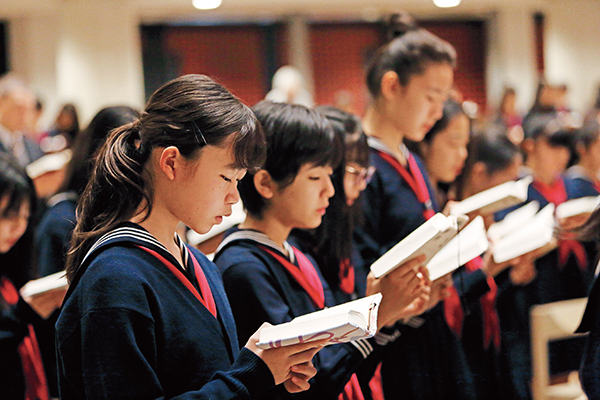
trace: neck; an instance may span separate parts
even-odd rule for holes
[[[173,239],[177,226],[179,222],[169,213],[157,204],[153,208],[152,213],[143,222],[142,219],[144,213],[139,213],[134,217],[130,221],[138,224],[144,228],[162,244],[166,247],[169,252],[182,264],[182,261],[179,247],[176,244]]]
[[[405,165],[406,163],[404,156],[400,150],[400,146],[403,142],[404,135],[392,123],[382,110],[382,106],[377,106],[377,104],[373,104],[368,107],[362,122],[365,133],[369,136],[375,137],[381,140],[392,151],[393,155]]]
[[[241,229],[251,229],[263,233],[278,245],[283,251],[283,244],[287,239],[292,229],[279,221],[279,220],[265,213],[263,217],[259,219],[248,214],[244,222],[240,226]]]
[[[578,164],[585,176],[594,181],[598,180],[598,172],[599,172],[596,166],[597,162],[596,162],[590,157],[588,158],[582,158]]]

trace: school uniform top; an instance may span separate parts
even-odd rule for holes
[[[36,332],[47,332],[50,327],[51,322],[40,317],[22,298],[13,284],[7,277],[0,273],[0,391],[2,400],[24,400],[27,391],[35,391],[39,399],[47,399],[49,395],[43,362],[37,340]],[[27,374],[23,365],[27,363]]]
[[[566,170],[564,174],[564,179],[566,190],[570,199],[575,199],[590,196],[598,196],[600,193],[600,185],[598,181],[594,181],[587,176],[580,166],[575,165]]]
[[[57,324],[57,343],[61,399],[147,399],[151,398],[202,399],[250,399],[273,387],[273,376],[264,362],[248,349],[239,350],[233,318],[216,266],[197,250],[182,245],[182,255],[188,251],[186,267],[182,267],[158,241],[138,225],[126,223],[97,242],[97,246],[87,257],[72,282]],[[191,256],[196,259],[206,279],[216,307],[216,317],[199,300],[188,287],[191,282],[195,289],[200,285],[190,272]],[[152,250],[169,262],[181,273],[180,278],[158,258],[139,246]]]
[[[66,192],[55,195],[48,200],[48,208],[44,213],[36,232],[36,240],[38,251],[38,269],[41,276],[46,276],[65,269],[66,256],[69,249],[72,232],[76,224],[76,220],[77,194],[73,192]]]
[[[286,269],[270,252],[286,258],[297,267],[298,263],[290,244],[285,244],[289,256],[283,253],[275,243],[262,233],[250,230],[244,230],[234,227],[228,231],[215,256],[215,262],[221,271],[226,292],[229,298],[238,329],[240,341],[246,340],[265,321],[275,325],[291,321],[293,318],[315,311],[319,309],[305,289],[298,283]],[[383,347],[377,341],[383,345],[397,337],[389,337],[379,332],[377,337],[328,346],[319,351],[312,361],[318,372],[310,381],[311,389],[293,396],[311,399],[334,399],[341,393],[344,387],[363,360],[369,356],[377,357]],[[318,266],[310,256],[305,255],[317,272],[323,288],[324,302],[325,306],[334,306],[335,302],[327,284],[320,272]],[[282,390],[272,392],[268,398],[286,398],[290,395]]]
[[[444,315],[443,303],[438,305],[418,318],[413,318],[406,324],[396,324],[402,336],[386,349],[381,368],[384,393],[387,398],[404,397],[414,399],[444,399],[451,398],[474,399],[474,383],[460,342],[447,325]],[[430,200],[428,204],[424,204],[418,197],[410,185],[386,159],[383,153],[393,157],[385,144],[376,138],[370,137],[368,141],[371,148],[371,164],[376,167],[376,172],[362,195],[363,199],[364,224],[355,229],[354,240],[360,255],[363,268],[367,270],[374,261],[426,221],[426,214],[439,211],[432,186],[429,181],[424,164],[418,156],[411,154],[404,146],[400,149],[405,153],[405,158],[413,157],[423,177]]]
[[[389,152],[386,146],[378,139],[369,136],[368,142],[371,148],[370,164],[377,167],[373,177],[362,194],[362,200],[364,216],[364,223],[355,229],[354,240],[360,259],[356,262],[367,271],[371,264],[397,243],[408,235],[426,221],[423,214],[426,207],[417,197],[407,182],[401,178],[395,168],[381,156],[381,152]],[[435,211],[439,210],[431,184],[425,172],[425,167],[421,159],[417,155],[412,155],[423,175],[431,200],[430,208]],[[407,157],[411,153],[404,147],[402,148]]]

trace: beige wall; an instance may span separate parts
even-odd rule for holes
[[[43,123],[49,124],[61,103],[71,101],[77,103],[84,125],[104,105],[121,104],[143,107],[143,83],[140,41],[138,27],[142,20],[148,20],[148,7],[144,8],[144,2],[131,0],[66,0],[58,1],[46,0],[44,8],[26,7],[18,9],[12,1],[0,3],[0,17],[9,20],[10,43],[9,47],[12,69],[24,75],[45,100],[47,108]],[[451,17],[472,15],[489,20],[487,79],[489,104],[496,104],[504,86],[513,85],[518,91],[518,108],[525,112],[532,102],[537,78],[533,55],[533,37],[532,14],[536,11],[543,11],[546,16],[546,64],[547,76],[551,83],[567,83],[570,89],[569,98],[572,107],[585,110],[595,96],[597,84],[600,80],[600,47],[597,42],[600,37],[600,2],[596,0],[510,1],[496,3],[486,0],[463,0],[464,4],[454,10],[441,12],[429,7],[413,10],[420,18],[436,11],[435,17]],[[177,1],[178,17],[199,18],[206,15],[186,9],[187,2]],[[151,19],[161,21],[161,1],[155,0]],[[341,14],[353,11],[360,16],[360,9],[356,8],[340,9]],[[245,16],[238,10],[237,18]],[[372,5],[377,1],[364,2]],[[303,32],[297,25],[296,31]],[[31,4],[24,0],[22,4]]]

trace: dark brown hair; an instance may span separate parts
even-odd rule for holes
[[[378,50],[368,66],[366,78],[367,87],[374,98],[378,97],[381,91],[381,80],[386,72],[393,71],[397,73],[401,84],[405,87],[412,77],[423,73],[428,65],[433,64],[446,63],[454,68],[456,61],[456,51],[452,45],[426,30],[417,27],[413,20],[403,18],[391,19],[393,29],[389,36],[394,37],[389,43]]]
[[[82,195],[77,209],[78,221],[73,234],[70,251],[67,260],[67,275],[71,279],[88,250],[99,237],[115,228],[118,224],[133,217],[141,204],[145,204],[145,218],[152,212],[153,194],[152,182],[144,171],[146,162],[155,148],[176,146],[184,157],[194,161],[198,158],[204,145],[220,146],[233,134],[232,151],[238,169],[251,169],[261,167],[265,157],[265,141],[263,132],[251,109],[245,105],[222,86],[205,75],[186,75],[166,83],[151,96],[139,119],[114,130],[98,153],[90,180]]]

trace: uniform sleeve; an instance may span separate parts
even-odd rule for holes
[[[379,258],[384,252],[380,247],[381,240],[380,233],[381,221],[381,216],[386,214],[383,202],[383,196],[380,195],[381,191],[381,183],[378,179],[373,179],[362,194],[361,199],[364,217],[362,223],[355,228],[354,235],[354,242],[357,253],[356,265],[363,270],[368,270],[371,264]],[[377,178],[377,172],[374,177]]]
[[[229,266],[223,274],[225,286],[233,311],[240,338],[240,343],[244,343],[258,328],[264,320],[274,325],[290,321],[293,317],[289,307],[273,277],[265,266],[258,263],[247,262]],[[312,360],[319,373],[310,381],[311,389],[295,395],[294,398],[312,399],[319,398],[335,398],[341,392],[353,373],[357,370],[363,360],[369,356],[377,357],[381,350],[373,338],[367,340],[324,347]]]

